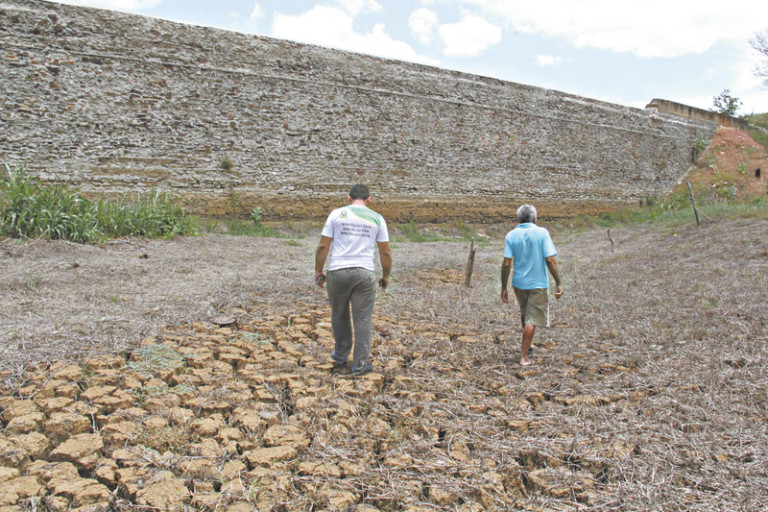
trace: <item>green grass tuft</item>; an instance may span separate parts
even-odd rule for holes
[[[121,199],[114,201],[102,199],[94,202],[87,199],[61,185],[43,185],[38,178],[27,175],[24,164],[14,171],[7,166],[5,176],[0,175],[0,235],[16,238],[37,238],[62,239],[80,243],[94,242],[107,238],[130,236],[140,236],[152,238],[170,238],[178,235],[197,234],[199,230],[197,219],[187,215],[181,207],[176,204],[172,196],[159,192],[137,197],[132,201]]]
[[[247,221],[239,219],[228,221],[226,233],[233,236],[267,237],[276,238],[280,238],[281,234],[276,230],[271,227],[260,222]]]

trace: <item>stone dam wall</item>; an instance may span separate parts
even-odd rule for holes
[[[543,218],[598,212],[666,192],[688,172],[697,138],[711,138],[717,123],[600,102],[559,92],[484,77],[313,46],[103,10],[57,4],[39,0],[0,0],[0,162],[15,167],[24,161],[30,173],[79,188],[84,194],[126,195],[153,189],[172,191],[191,212],[212,215],[246,214],[259,205],[267,218],[317,219],[344,201],[350,185],[359,181],[370,185],[377,210],[397,221],[440,221],[454,219],[494,222],[508,219],[522,201],[536,203]]]

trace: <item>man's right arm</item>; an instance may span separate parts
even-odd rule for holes
[[[315,281],[317,285],[322,288],[324,284],[318,279],[321,277],[326,278],[323,269],[324,265],[331,247],[332,238],[326,236],[322,236],[316,250],[315,265]]]
[[[501,268],[501,299],[504,303],[508,303],[509,300],[507,287],[512,269],[512,259],[505,257],[503,260]]]
[[[382,277],[379,281],[379,285],[383,290],[387,288],[390,276],[392,264],[392,256],[389,242],[377,242],[382,269]]]

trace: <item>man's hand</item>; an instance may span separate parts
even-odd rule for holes
[[[326,274],[322,270],[324,267],[325,262],[330,250],[332,242],[332,238],[324,236],[322,236],[316,250],[315,261],[315,282],[318,287],[324,288],[324,283],[326,278]]]
[[[563,296],[564,291],[561,279],[559,274],[559,270],[554,256],[545,258],[546,265],[555,280],[556,287],[555,294],[555,298],[559,300]]]
[[[377,283],[383,292],[388,287],[392,265],[392,254],[389,242],[377,242],[382,270],[382,276]]]
[[[509,277],[512,272],[513,268],[513,259],[504,257],[501,268],[501,285],[502,289],[501,294],[501,298],[502,302],[507,303],[509,302],[508,292],[507,288],[509,280]]]

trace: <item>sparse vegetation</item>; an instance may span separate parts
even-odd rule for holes
[[[653,205],[628,208],[600,215],[589,222],[605,227],[634,226],[645,224],[676,226],[690,223],[693,215],[691,207],[691,202],[687,188],[681,187],[679,191]],[[759,197],[751,198],[746,201],[732,202],[735,195],[735,185],[724,180],[716,186],[708,189],[699,189],[702,194],[696,196],[699,213],[705,218],[716,219],[755,218],[768,218],[768,201]]]
[[[484,244],[489,241],[488,236],[478,233],[474,227],[460,220],[456,220],[442,225],[431,224],[419,225],[412,221],[405,223],[392,223],[390,230],[390,235],[393,240],[397,242],[428,242],[451,241],[464,241],[469,242],[474,240],[476,243]]]
[[[66,362],[19,369],[18,385],[3,388],[5,443],[15,448],[25,406],[40,408],[38,424],[47,431],[54,413],[48,408],[67,397],[46,398],[45,392],[80,386],[66,409],[88,429],[92,421],[100,422],[92,437],[105,445],[91,450],[101,463],[148,482],[143,488],[127,478],[102,484],[114,510],[133,510],[146,491],[177,479],[182,491],[173,508],[193,508],[204,497],[224,509],[251,500],[250,507],[268,511],[276,502],[307,511],[320,502],[387,511],[412,509],[465,510],[674,510],[685,511],[760,510],[768,497],[768,484],[757,462],[767,460],[768,434],[764,428],[767,371],[762,305],[768,277],[765,254],[768,221],[718,218],[704,224],[622,226],[612,231],[615,251],[601,228],[576,232],[559,229],[556,238],[567,295],[552,305],[553,328],[537,332],[534,368],[517,367],[519,317],[514,305],[503,305],[498,298],[502,238],[478,249],[473,286],[463,287],[462,272],[466,258],[464,242],[398,243],[392,286],[380,299],[374,317],[374,373],[357,380],[330,373],[327,363],[332,346],[327,296],[311,285],[313,240],[301,240],[295,248],[277,240],[239,240],[218,235],[145,243],[151,256],[148,281],[137,300],[114,305],[99,299],[98,288],[71,278],[72,269],[55,265],[63,259],[88,261],[89,273],[121,281],[142,279],[133,268],[117,273],[108,270],[127,263],[133,251],[120,244],[106,248],[71,244],[9,244],[3,247],[2,310],[16,318],[21,337],[4,345],[3,369],[15,359],[50,354],[56,340],[63,359],[86,358],[87,374]],[[52,329],[57,317],[72,317],[84,306],[110,310],[116,326],[144,332],[143,315],[153,300],[176,312],[179,322],[160,324],[152,344],[105,357],[105,347]],[[224,269],[236,269],[245,289],[215,309],[238,315],[238,329],[206,323],[188,305],[207,301],[212,290],[232,290]],[[35,293],[35,315],[18,313],[22,283],[12,278],[30,266],[52,268]],[[81,456],[70,489],[81,479],[108,482]],[[41,472],[36,503],[53,497],[55,476]],[[50,461],[40,453],[26,456],[19,468],[31,472]],[[195,261],[191,274],[172,276],[185,261]],[[134,387],[104,386],[131,375]],[[186,493],[185,481],[192,474],[197,494]],[[139,335],[111,333],[133,345]],[[166,300],[171,293],[189,298],[189,304]],[[49,453],[64,443],[51,437]]]
[[[756,114],[745,116],[746,120],[750,123],[748,130],[750,137],[757,142],[762,145],[768,150],[768,113]]]
[[[173,369],[181,367],[185,365],[185,356],[171,347],[164,345],[149,345],[137,349],[134,353],[134,359],[126,364],[126,369],[144,374],[151,374],[152,371]]]
[[[261,207],[255,207],[252,211],[250,215],[251,222],[239,219],[234,219],[227,222],[227,234],[235,236],[266,237],[278,238],[282,236],[277,230],[262,222],[263,214]]]
[[[220,169],[226,172],[231,171],[234,167],[234,162],[228,157],[226,157],[221,160],[219,167]]]
[[[698,158],[707,148],[709,141],[703,137],[700,136],[694,144],[694,158]]]
[[[195,218],[187,215],[175,202],[172,196],[159,192],[138,196],[132,201],[125,199],[112,200],[102,199],[91,201],[61,185],[47,185],[27,173],[24,164],[14,170],[6,165],[6,172],[0,178],[0,231],[4,236],[15,237],[61,239],[79,243],[94,242],[107,238],[130,236],[139,236],[151,238],[168,238],[178,235],[198,233],[198,224]]]
[[[713,105],[716,112],[724,115],[735,116],[739,109],[742,103],[740,99],[731,95],[729,89],[725,89],[717,96],[713,97]]]

